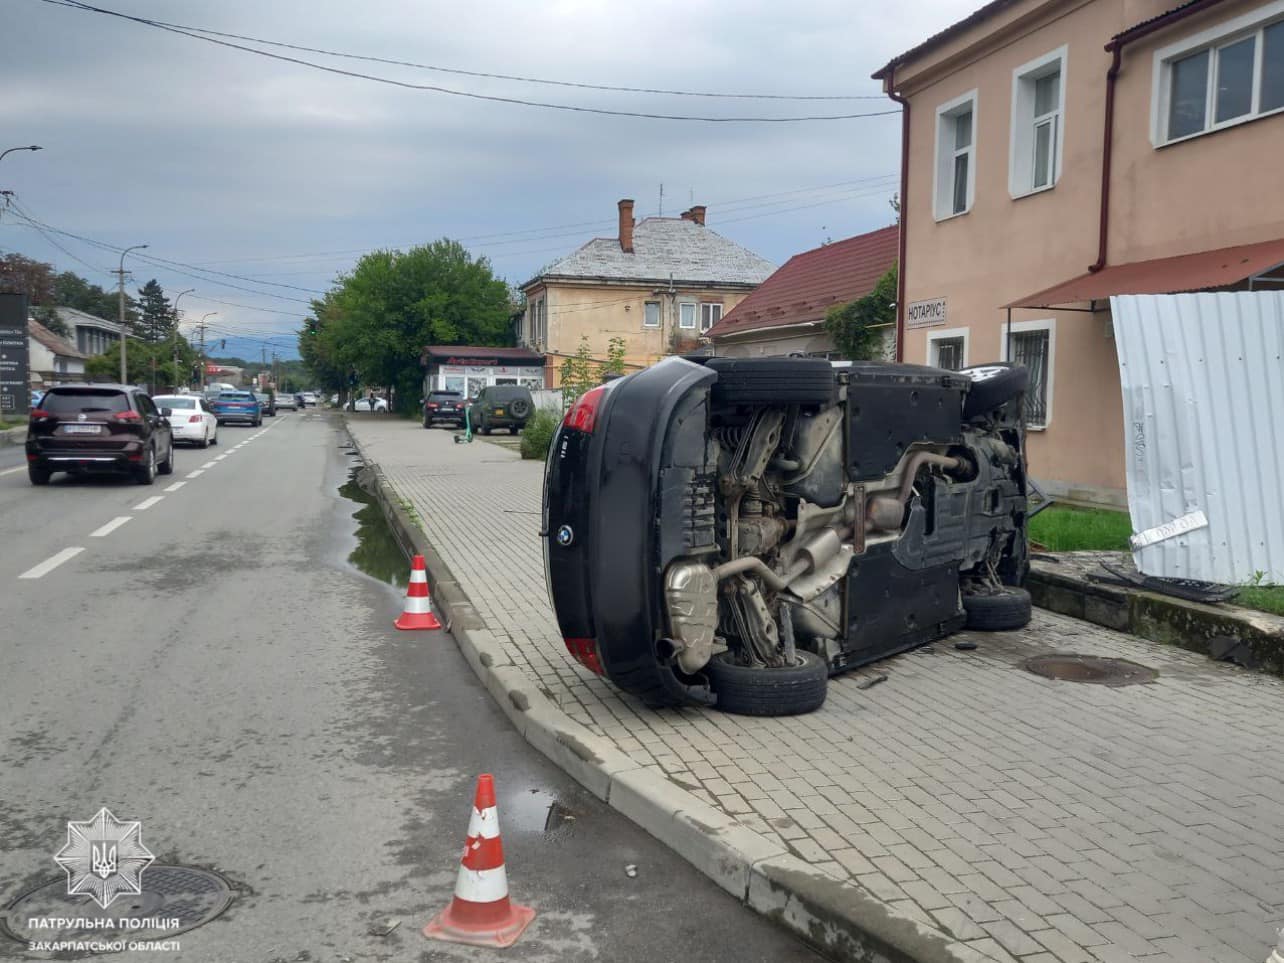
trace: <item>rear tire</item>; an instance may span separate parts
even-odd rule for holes
[[[158,465],[158,472],[162,475],[169,475],[173,474],[174,468],[174,449],[171,441],[166,460],[162,462]]]
[[[44,486],[49,484],[50,478],[52,473],[50,470],[29,465],[28,470],[30,483],[35,486]]]
[[[1029,592],[1021,588],[1005,586],[1002,590],[985,594],[962,595],[962,604],[967,615],[966,628],[983,631],[1007,631],[1023,628],[1030,622],[1032,615],[1032,604]]]
[[[788,668],[751,668],[735,664],[730,652],[717,653],[707,665],[712,690],[717,694],[716,708],[732,713],[761,716],[775,716],[803,714],[819,708],[825,700],[828,680],[828,665],[820,656],[810,652],[798,650],[799,665]]]
[[[202,440],[198,443],[198,447],[202,449],[207,449],[211,443],[208,431],[202,438]]]
[[[144,464],[138,470],[136,477],[137,483],[141,485],[153,485],[157,474],[155,451],[149,447],[144,458]]]
[[[718,378],[711,390],[713,402],[724,404],[795,404],[822,405],[832,402],[835,391],[834,371],[829,362],[822,359],[790,358],[737,359],[712,357],[704,366],[717,372]]]

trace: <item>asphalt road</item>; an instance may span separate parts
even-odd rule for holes
[[[17,459],[1,464],[0,499],[0,905],[61,874],[52,857],[67,839],[66,821],[87,819],[105,805],[121,818],[142,820],[142,840],[162,861],[218,870],[238,887],[238,898],[220,919],[180,935],[180,953],[116,953],[111,959],[221,961],[492,960],[495,951],[427,942],[418,931],[450,899],[477,773],[494,772],[512,897],[537,908],[537,920],[506,957],[534,963],[818,960],[807,948],[748,911],[639,829],[605,807],[524,743],[495,708],[446,634],[393,631],[401,592],[351,567],[357,505],[337,493],[354,466],[336,421],[311,410],[266,420],[265,431],[225,426],[217,449],[178,451],[175,473],[148,489],[125,480],[72,480],[59,474],[48,488],[31,488]],[[23,959],[46,957],[0,937],[0,956]]]

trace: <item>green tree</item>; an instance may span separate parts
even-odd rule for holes
[[[71,271],[63,271],[54,280],[54,294],[55,302],[58,306],[72,308],[103,319],[114,320],[118,317],[119,305],[118,292],[110,291],[88,281]],[[137,318],[137,306],[135,301],[126,295],[126,311],[127,321]]]
[[[54,302],[54,273],[51,265],[14,253],[0,256],[0,292],[13,293],[25,293],[31,305],[51,306]]]
[[[895,301],[897,293],[897,268],[893,267],[879,279],[871,293],[847,303],[834,306],[827,313],[824,325],[842,356],[850,360],[872,360],[881,357],[883,333],[887,326],[895,323]]]
[[[431,344],[502,345],[513,343],[512,307],[507,286],[495,277],[486,258],[472,256],[460,243],[444,239],[404,251],[376,251],[362,257],[351,272],[340,277],[336,287],[313,305],[314,313],[300,337],[300,353],[310,369],[328,390],[340,390],[359,384],[393,389],[397,408],[407,413],[417,408],[422,380],[420,361],[424,347]]]
[[[600,381],[598,373],[599,367],[592,359],[587,335],[583,335],[575,355],[564,359],[560,369],[563,407],[567,409],[584,393],[596,385]]]
[[[617,375],[623,375],[625,370],[625,359],[626,343],[624,339],[617,336],[610,339],[608,343],[607,359],[601,370],[602,375],[612,374]]]
[[[165,295],[162,287],[156,279],[151,279],[140,289],[138,302],[140,309],[139,317],[131,324],[138,337],[149,343],[158,343],[168,340],[176,329],[177,319],[170,301]]]
[[[183,337],[173,337],[166,341],[153,344],[131,339],[127,356],[127,378],[130,384],[146,384],[152,381],[155,360],[155,383],[158,391],[166,391],[182,386],[193,385],[192,370],[197,361],[197,353]],[[115,380],[119,377],[120,363],[119,343],[112,345],[104,354],[92,357],[85,362],[86,372],[89,376],[102,380]]]

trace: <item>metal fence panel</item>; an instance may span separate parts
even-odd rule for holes
[[[1248,582],[1261,573],[1266,581],[1284,584],[1284,309],[1284,291],[1118,296],[1111,299],[1123,397],[1129,503],[1133,531],[1151,543],[1133,550],[1138,568],[1146,574],[1200,579],[1230,584]]]

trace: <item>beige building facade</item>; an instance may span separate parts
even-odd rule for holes
[[[596,239],[554,263],[522,287],[527,306],[519,332],[519,344],[546,356],[545,382],[551,387],[560,385],[561,364],[576,353],[585,338],[592,358],[605,361],[612,339],[623,341],[626,369],[641,369],[668,355],[696,349],[701,338],[774,270],[770,263],[706,227],[706,209],[698,205],[677,218],[653,217],[634,223],[632,200],[619,201],[618,237]]]
[[[1109,295],[1235,288],[1271,283],[1284,256],[1276,257],[1284,231],[1284,194],[1277,185],[1284,144],[1284,1],[1204,0],[1175,7],[1160,0],[999,0],[888,64],[876,75],[906,107],[900,317],[903,360],[936,365],[944,353],[969,365],[1010,358],[1029,365],[1034,382],[1027,408],[1031,473],[1053,493],[1103,503],[1125,503],[1125,439]]]

